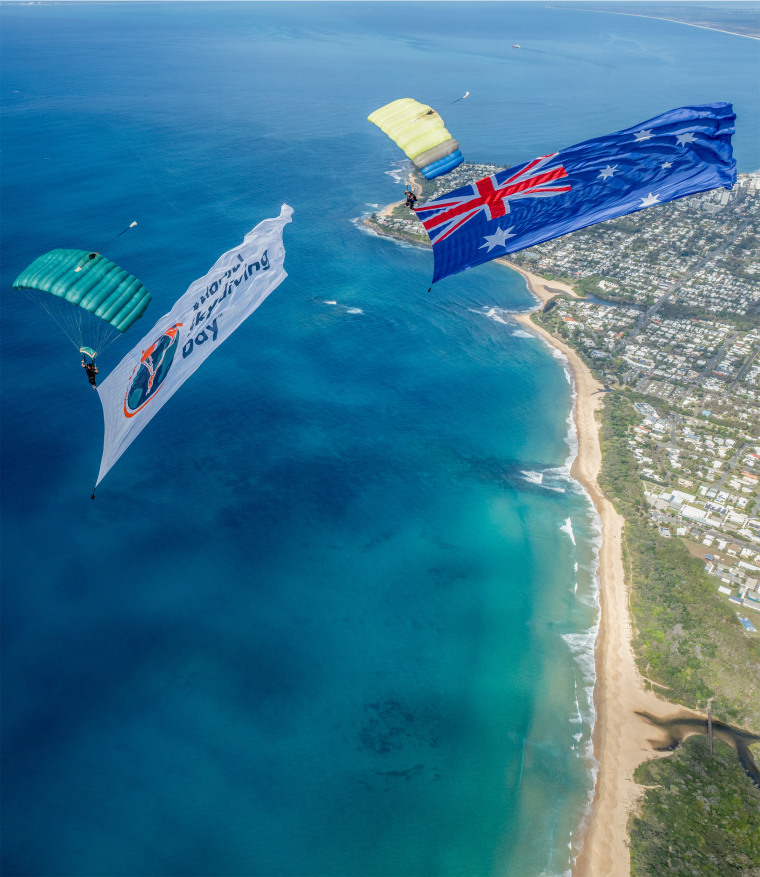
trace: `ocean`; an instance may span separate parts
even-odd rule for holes
[[[596,567],[599,526],[586,495],[570,477],[573,395],[564,360],[508,319],[534,305],[521,276],[493,263],[430,286],[432,254],[364,232],[360,217],[402,196],[407,166],[399,150],[365,117],[396,97],[412,96],[439,108],[468,160],[514,164],[690,103],[733,100],[738,116],[735,153],[741,173],[760,168],[757,41],[671,23],[527,3],[10,3],[0,7],[2,67],[2,872],[8,875],[253,875],[285,877],[557,876],[568,871],[581,843],[593,782],[593,647],[598,621]],[[102,449],[102,411],[68,339],[11,283],[38,254],[58,246],[97,250],[134,219],[139,224],[103,251],[141,279],[155,299],[145,317],[98,360],[105,375],[198,276],[285,201],[295,209],[285,235],[287,280],[170,401],[90,497]]]

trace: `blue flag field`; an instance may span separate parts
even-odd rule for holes
[[[593,139],[495,174],[441,196],[415,209],[432,242],[435,263],[433,282],[504,255],[521,250],[599,222],[718,187],[731,188],[737,179],[731,144],[735,118],[731,103],[717,103],[676,109],[619,132]]]

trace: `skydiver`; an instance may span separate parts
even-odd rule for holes
[[[82,367],[85,368],[89,382],[93,388],[96,388],[96,376],[99,372],[94,360],[88,363],[84,352],[82,355]]]
[[[405,190],[406,200],[406,206],[413,210],[415,202],[417,201],[417,197],[413,191]]]

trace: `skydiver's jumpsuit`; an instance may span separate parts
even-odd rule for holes
[[[82,363],[82,367],[85,368],[89,382],[95,389],[96,385],[96,375],[98,374],[98,370],[95,362],[88,363],[83,356]]]
[[[416,195],[412,192],[406,192],[406,204],[410,209],[414,209],[414,205],[417,199]]]

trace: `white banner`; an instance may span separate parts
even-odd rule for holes
[[[235,330],[287,276],[284,267],[283,227],[291,221],[292,208],[284,203],[279,218],[264,220],[246,235],[242,244],[224,254],[205,276],[195,281],[167,315],[163,316],[97,388],[104,411],[105,429],[103,455],[96,485],[100,482],[126,449],[172,395],[215,349],[232,334]]]

